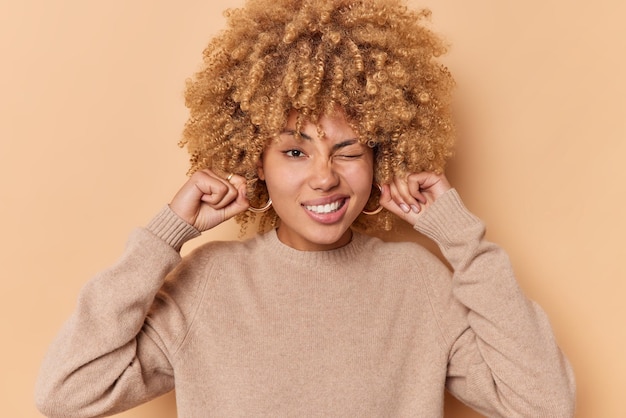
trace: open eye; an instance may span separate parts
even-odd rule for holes
[[[283,153],[289,157],[295,158],[299,158],[305,155],[304,154],[301,150],[296,149],[292,149],[290,150],[284,151]]]

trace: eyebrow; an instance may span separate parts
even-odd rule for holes
[[[359,142],[357,138],[350,138],[333,145],[332,149],[335,151],[342,148],[352,145]],[[312,140],[312,137],[304,133],[300,132],[299,136],[303,139],[310,141]],[[283,134],[296,135],[296,131],[294,130],[285,130],[280,133]]]

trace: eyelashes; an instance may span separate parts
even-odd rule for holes
[[[302,158],[305,155],[303,151],[296,149],[289,149],[281,152],[288,157],[296,159],[298,158]]]
[[[297,149],[289,149],[280,152],[288,157],[293,159],[297,159],[302,158],[307,156],[305,152],[301,150]],[[348,160],[352,160],[357,159],[363,156],[363,153],[340,153],[331,156],[332,159]]]

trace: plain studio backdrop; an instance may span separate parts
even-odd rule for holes
[[[0,217],[2,221],[0,331],[1,336],[0,415],[7,417],[40,417],[33,405],[33,387],[38,367],[49,343],[72,310],[80,287],[96,272],[112,263],[119,255],[132,228],[145,224],[173,195],[186,178],[187,154],[176,146],[187,114],[183,101],[184,80],[198,70],[204,45],[224,25],[223,8],[240,6],[242,1],[188,0],[170,2],[110,0],[106,2],[23,0],[0,0]],[[530,0],[522,2],[495,0],[435,0],[411,5],[431,7],[433,27],[452,44],[445,61],[458,80],[459,141],[449,174],[470,209],[488,224],[488,238],[501,244],[509,253],[522,288],[549,313],[558,341],[573,364],[578,380],[578,417],[623,417],[626,333],[624,215],[626,200],[626,77],[626,5],[617,1]],[[175,417],[174,395],[169,394],[119,416],[157,418]],[[237,238],[237,226],[231,221],[199,239]],[[452,398],[447,402],[446,417],[476,417]]]

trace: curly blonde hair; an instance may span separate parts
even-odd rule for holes
[[[190,113],[180,145],[189,148],[191,172],[208,168],[224,173],[235,173],[247,178],[248,196],[251,206],[260,207],[269,199],[267,189],[257,174],[257,164],[264,149],[284,128],[290,109],[299,111],[298,127],[306,120],[314,123],[323,115],[332,113],[339,107],[344,110],[347,120],[362,142],[373,148],[375,157],[374,178],[378,184],[389,183],[393,177],[421,171],[442,172],[446,161],[451,156],[454,134],[450,111],[451,90],[455,84],[447,68],[435,60],[446,51],[446,46],[425,24],[431,13],[427,10],[411,11],[399,0],[249,0],[243,8],[226,10],[227,28],[210,42],[204,53],[204,65],[192,80],[188,80],[185,97]],[[375,216],[360,215],[353,225],[362,230],[391,229],[393,217],[389,212],[383,211]],[[260,230],[276,224],[276,214],[271,210],[263,215]],[[254,219],[255,214],[246,211],[237,217],[243,228]],[[380,195],[374,186],[367,208],[375,208]]]

